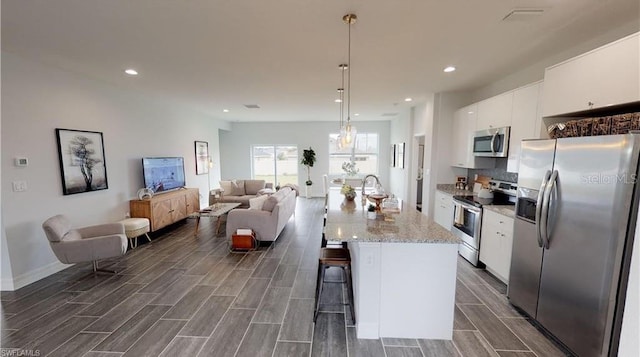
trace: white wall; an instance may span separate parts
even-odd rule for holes
[[[318,197],[323,196],[322,181],[322,175],[328,173],[329,134],[338,132],[339,128],[338,122],[304,122],[232,123],[230,130],[220,130],[221,166],[221,177],[228,179],[252,178],[251,145],[272,145],[276,144],[297,146],[299,151],[298,156],[302,159],[302,150],[312,147],[316,154],[316,163],[311,169],[311,180],[313,184],[310,192],[311,196]],[[370,132],[379,133],[379,177],[384,188],[389,187],[389,149],[389,121],[354,121],[353,124],[359,133]],[[306,167],[299,165],[299,187],[304,190],[306,178]],[[211,185],[218,188],[219,184],[217,178]]]
[[[453,126],[453,117],[456,110],[464,105],[469,99],[469,94],[465,92],[441,92],[434,95],[433,124],[432,133],[431,137],[426,139],[426,143],[431,145],[429,164],[430,171],[424,174],[430,176],[429,182],[429,186],[424,188],[423,203],[423,212],[433,219],[436,184],[451,184],[455,182],[456,175],[467,175],[467,169],[456,168],[451,166],[451,162]]]
[[[62,267],[53,254],[41,227],[42,222],[48,217],[60,213],[68,215],[74,226],[116,221],[124,218],[129,209],[128,202],[142,185],[141,156],[184,156],[187,186],[200,188],[201,204],[207,203],[208,175],[195,175],[194,140],[208,141],[214,164],[210,181],[217,182],[219,178],[219,156],[218,129],[224,123],[161,98],[152,97],[50,67],[6,53],[2,53],[2,179],[3,257],[9,256],[13,282],[17,288],[57,271]],[[55,128],[77,129],[103,132],[109,189],[67,196],[62,194]],[[26,192],[12,192],[11,181],[26,180],[28,188]],[[30,166],[22,168],[13,166],[13,159],[19,156],[28,157]]]
[[[392,168],[388,164],[389,170],[389,179],[390,181],[388,193],[392,193],[401,199],[405,200],[410,204],[409,188],[408,183],[413,164],[413,138],[411,134],[412,124],[412,111],[409,110],[398,113],[400,114],[390,122],[390,141],[386,151],[390,153],[390,144],[396,144],[405,143],[404,168],[399,168],[396,162],[396,167]],[[415,206],[415,199],[412,205]]]

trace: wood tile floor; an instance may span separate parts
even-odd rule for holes
[[[215,222],[202,220],[198,237],[193,236],[195,222],[190,219],[112,262],[120,271],[118,275],[86,276],[91,268],[89,264],[76,265],[16,291],[1,293],[1,353],[6,355],[8,349],[38,350],[40,356],[265,356],[488,356],[515,357],[564,355],[510,306],[504,295],[505,287],[483,271],[474,268],[463,260],[459,261],[453,341],[402,339],[358,340],[341,303],[346,295],[341,284],[328,284],[322,302],[322,311],[316,324],[312,322],[315,282],[322,224],[322,200],[299,198],[296,213],[274,244],[249,253],[229,253],[225,239],[213,236]],[[339,271],[334,271],[329,278],[339,279]]]

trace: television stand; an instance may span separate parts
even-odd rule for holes
[[[199,212],[200,208],[199,199],[199,190],[196,188],[185,188],[156,195],[149,199],[140,200],[138,199],[130,200],[130,216],[133,218],[147,218],[150,222],[150,230],[153,232],[174,223],[187,218],[191,214]]]

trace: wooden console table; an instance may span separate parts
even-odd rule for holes
[[[130,214],[132,218],[147,218],[150,222],[150,228],[152,232],[186,218],[191,214],[199,212],[200,208],[199,199],[199,190],[196,188],[185,188],[174,191],[158,194],[149,199],[141,200],[136,199],[130,201]]]

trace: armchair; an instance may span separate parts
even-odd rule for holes
[[[115,273],[115,271],[98,268],[98,260],[120,256],[126,254],[128,243],[123,223],[113,223],[91,226],[72,230],[70,222],[66,216],[62,215],[56,215],[46,220],[42,226],[52,249],[57,258],[63,263],[68,264],[92,261],[94,274],[99,271],[111,273]]]

